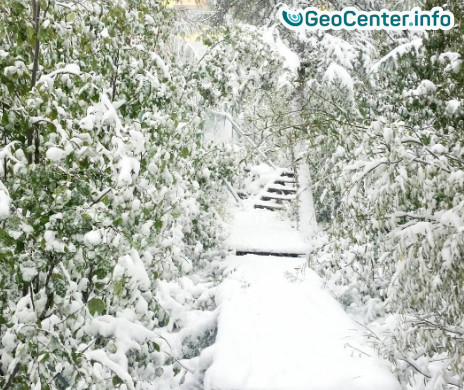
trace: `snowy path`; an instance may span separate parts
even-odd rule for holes
[[[395,390],[400,388],[396,380],[362,338],[362,332],[355,323],[351,321],[340,306],[323,288],[321,279],[312,271],[304,268],[305,260],[301,258],[283,258],[248,255],[243,257],[231,256],[227,261],[227,277],[219,287],[216,298],[220,310],[216,343],[201,356],[211,363],[205,374],[205,390]],[[284,249],[305,249],[305,244],[297,232],[291,229],[287,221],[279,221],[275,212],[250,210],[237,210],[229,244],[233,247],[267,249],[273,252],[280,252]]]
[[[230,236],[228,240],[228,246],[237,251],[249,251],[279,253],[299,253],[303,254],[307,253],[308,246],[302,238],[299,232],[290,228],[288,221],[283,221],[278,218],[276,213],[265,210],[251,209],[237,210],[235,214]]]

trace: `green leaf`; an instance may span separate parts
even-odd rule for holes
[[[9,119],[7,110],[5,110],[2,115],[2,126],[6,126],[9,122]]]
[[[14,245],[16,242],[16,240],[7,233],[8,232],[1,228],[0,229],[0,242],[1,242],[7,246]]]
[[[117,376],[113,376],[112,381],[113,386],[115,387],[121,384],[123,384],[123,381]]]
[[[18,15],[20,15],[26,7],[19,1],[14,1],[11,6],[11,8],[13,12],[13,14]]]
[[[18,239],[16,242],[16,246],[15,251],[16,253],[20,253],[24,251],[25,247],[25,244],[23,240],[22,239]]]
[[[181,216],[182,214],[182,210],[179,208],[175,208],[172,212],[173,219],[174,217],[175,219]]]
[[[190,152],[188,148],[187,147],[183,147],[181,150],[181,154],[183,158],[187,158],[190,154]]]
[[[104,268],[100,268],[94,271],[94,275],[96,275],[98,279],[104,279],[106,276],[108,272],[108,270]]]
[[[73,350],[71,353],[71,356],[72,360],[74,363],[79,365],[81,363],[82,359],[82,354],[77,352]]]
[[[163,368],[159,367],[158,366],[155,370],[155,376],[159,377],[163,375],[164,372]]]
[[[122,279],[114,283],[114,292],[117,297],[121,297],[124,291],[124,286],[125,284],[124,279]]]
[[[156,220],[154,225],[155,227],[158,231],[162,229],[161,228],[163,227],[163,222],[160,220]]]
[[[96,298],[92,298],[88,303],[88,305],[89,311],[91,315],[99,314],[103,314],[105,311],[105,303],[100,299]]]
[[[163,173],[166,167],[167,163],[165,160],[164,160],[161,165],[160,170],[161,173]]]
[[[75,12],[71,12],[66,15],[66,20],[67,22],[71,22],[75,20],[76,16],[76,13]]]

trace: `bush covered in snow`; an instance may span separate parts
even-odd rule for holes
[[[220,217],[224,195],[221,182],[232,177],[240,155],[212,145],[203,147],[199,133],[207,104],[204,96],[209,88],[198,89],[198,84],[208,84],[211,92],[217,88],[194,64],[190,64],[169,45],[176,21],[160,2],[150,0],[62,2],[46,1],[7,0],[1,6],[0,35],[0,113],[3,144],[1,148],[0,221],[1,294],[0,305],[0,386],[4,389],[71,389],[135,388],[140,379],[159,377],[161,366],[174,362],[171,348],[160,330],[168,327],[170,306],[162,307],[157,295],[162,282],[186,275],[208,263],[207,252],[217,247],[221,234]]]

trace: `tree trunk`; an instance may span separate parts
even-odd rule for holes
[[[40,3],[36,0],[32,0],[32,10],[35,33],[35,43],[33,57],[33,65],[31,77],[31,91],[35,86],[37,81],[38,69],[39,65],[40,45],[40,41],[38,37],[40,26]],[[35,127],[37,126],[33,126],[27,130],[27,147],[29,150],[32,146],[34,141],[34,127],[35,129],[35,154],[34,159],[35,163],[38,163],[40,158],[39,153],[40,141],[38,128]],[[27,156],[28,164],[32,164],[33,160],[32,154],[28,149]]]

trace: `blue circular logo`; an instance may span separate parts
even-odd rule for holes
[[[287,11],[282,11],[282,15],[285,22],[289,25],[295,27],[300,26],[303,22],[303,17],[301,13],[293,14],[285,12]]]

